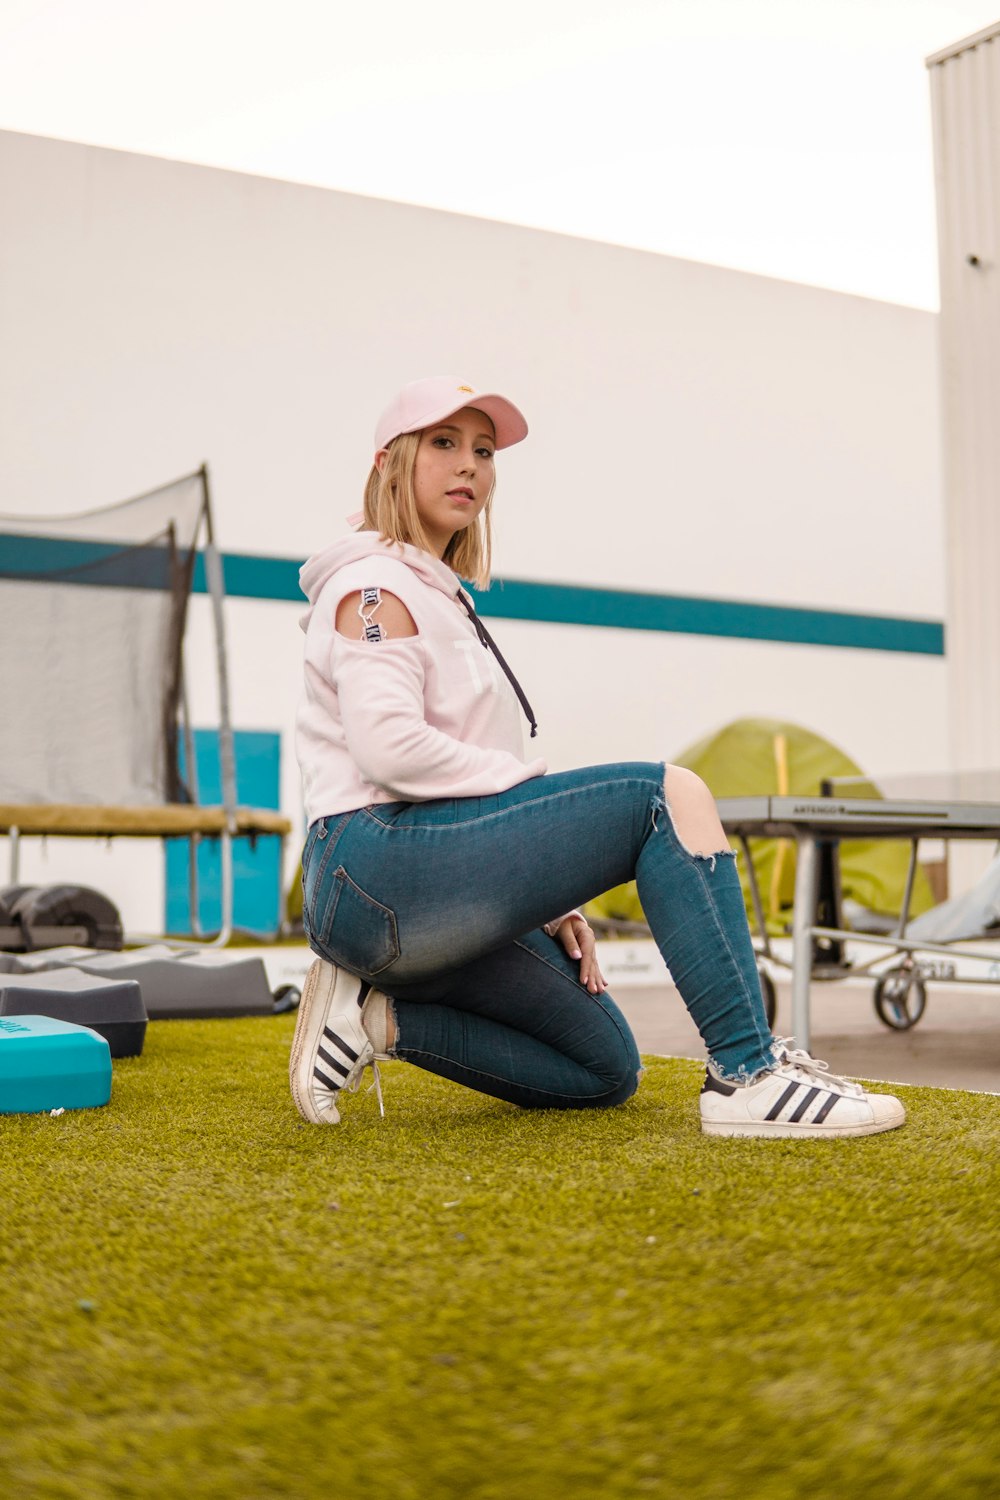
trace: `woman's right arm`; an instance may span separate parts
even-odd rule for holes
[[[348,639],[366,640],[370,622],[379,626],[384,634],[382,638],[398,639],[416,636],[418,632],[410,612],[396,595],[378,590],[379,596],[377,604],[365,600],[361,590],[347,595],[340,602],[336,610],[335,625],[337,633]]]

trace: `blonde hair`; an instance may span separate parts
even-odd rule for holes
[[[414,484],[414,470],[421,432],[400,434],[389,443],[382,472],[374,464],[365,485],[363,529],[377,531],[382,541],[408,543],[430,552],[434,551],[418,515]],[[489,584],[492,550],[491,513],[495,486],[495,482],[482,513],[472,525],[453,534],[442,560],[461,577],[484,589]]]

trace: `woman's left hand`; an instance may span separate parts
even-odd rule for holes
[[[580,959],[580,981],[592,995],[603,992],[607,986],[597,960],[595,934],[583,917],[576,913],[564,918],[557,931],[557,935],[571,959]]]

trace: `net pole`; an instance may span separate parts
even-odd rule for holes
[[[231,935],[233,922],[233,878],[232,839],[236,831],[236,790],[235,759],[230,710],[228,666],[223,608],[224,580],[221,558],[215,543],[207,463],[201,468],[206,524],[206,541],[204,552],[206,584],[210,598],[215,637],[219,712],[219,746],[222,799],[226,825],[220,840],[222,900],[221,929],[215,940],[216,945],[222,946]]]
[[[186,782],[193,804],[198,805],[200,801],[193,731],[191,723],[182,645],[182,655],[180,685],[180,697],[182,732],[185,755]],[[201,839],[197,832],[188,838],[188,895],[190,928],[195,937],[202,938],[204,934],[201,926],[199,908],[199,888],[197,864]]]

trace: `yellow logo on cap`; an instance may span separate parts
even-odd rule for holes
[[[461,385],[456,388],[460,391],[471,393],[474,393],[473,388],[466,385]]]

